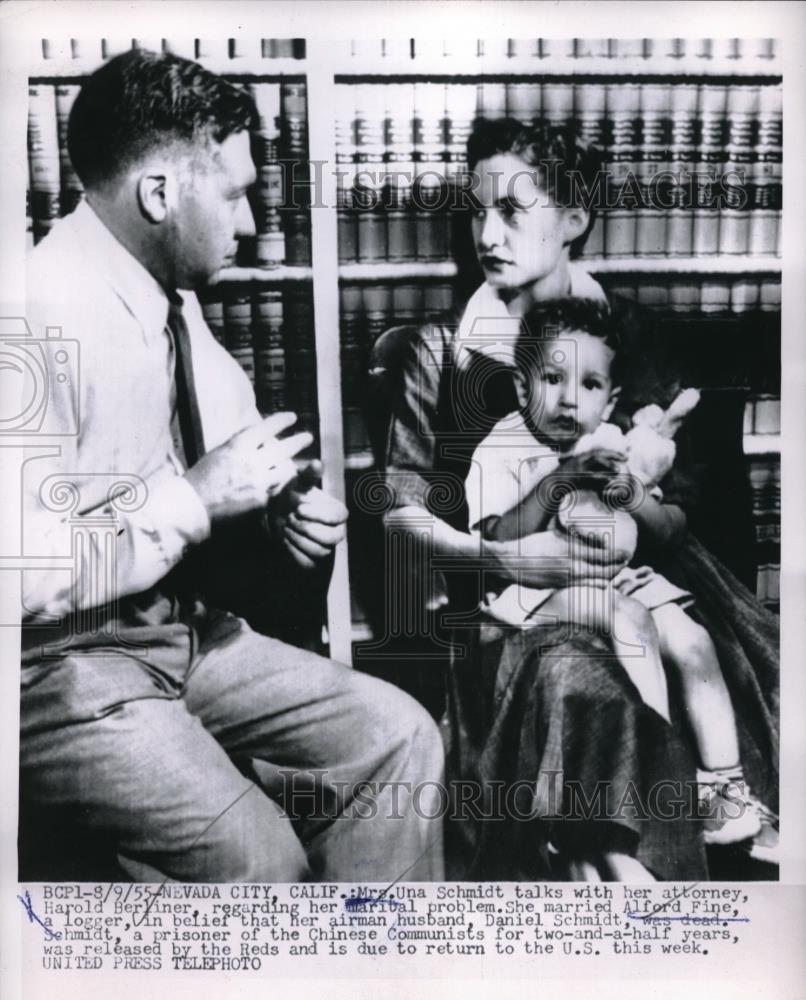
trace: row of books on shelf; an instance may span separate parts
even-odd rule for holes
[[[781,435],[781,404],[780,397],[772,394],[760,394],[749,399],[745,409],[743,431],[744,435]]]
[[[770,73],[777,61],[779,46],[776,39],[705,38],[697,39],[682,38],[550,39],[467,38],[458,33],[446,38],[433,35],[417,38],[402,37],[334,40],[333,47],[339,61],[345,65],[386,59],[397,62],[450,58],[467,60],[470,66],[477,62],[481,73],[486,62],[493,59],[534,61],[537,72],[541,64],[557,60],[570,62],[569,72],[579,71],[589,59],[612,61],[616,73],[621,61],[648,61],[653,73],[676,72],[681,62],[696,73],[698,66],[705,72],[715,62],[734,68],[736,72]],[[223,61],[242,59],[249,62],[275,58],[304,59],[306,55],[305,39],[276,39],[242,35],[202,39],[186,36],[132,38],[122,34],[115,37],[41,39],[41,56],[46,63],[55,59],[94,60],[106,59],[131,47],[141,47],[156,51],[170,51],[190,59]]]
[[[780,116],[778,126],[755,132],[745,148],[753,163],[733,162],[734,169],[712,184],[675,181],[684,175],[671,170],[685,161],[668,161],[667,182],[652,186],[660,175],[642,176],[633,160],[613,160],[599,189],[582,193],[604,207],[586,243],[584,255],[591,258],[670,257],[729,255],[777,256],[780,251]],[[336,169],[341,185],[339,189],[339,258],[342,263],[441,261],[450,259],[453,230],[468,203],[459,189],[445,188],[448,163],[433,143],[421,139],[430,132],[419,117],[404,144],[420,141],[403,153],[398,139],[389,138],[388,118],[375,121],[380,130],[372,141],[357,145],[369,159],[363,165],[338,145]],[[257,236],[240,241],[237,263],[247,266],[309,265],[311,184],[307,158],[308,145],[305,83],[287,79],[281,83],[252,82],[247,85],[258,107],[259,123],[254,145],[258,178],[251,197]],[[81,184],[70,163],[66,140],[69,112],[79,88],[75,83],[32,83],[29,88],[29,239],[35,243],[50,229],[57,216],[70,213],[82,196]],[[468,128],[462,127],[456,155],[463,157]],[[405,85],[369,88],[377,97]],[[760,88],[780,96],[778,88]],[[345,87],[347,93],[367,88]],[[415,94],[419,85],[407,86]]]
[[[779,257],[781,250],[781,211],[770,203],[762,207],[703,207],[691,210],[651,208],[637,209],[634,205],[606,210],[595,221],[582,253],[586,259],[625,259],[635,257],[661,258],[734,256]],[[462,226],[463,239],[469,239],[465,227],[450,210],[410,205],[371,210],[340,209],[338,213],[338,250],[340,263],[436,262],[450,260],[456,224]]]
[[[736,71],[767,73],[778,56],[779,46],[777,39],[697,38],[567,38],[495,38],[473,39],[458,33],[448,38],[433,36],[425,38],[363,38],[336,42],[339,58],[355,62],[360,67],[361,60],[379,60],[459,58],[478,62],[481,68],[488,59],[534,60],[537,72],[541,62],[560,60],[570,62],[568,73],[578,72],[588,60],[612,60],[615,73],[621,60],[649,60],[654,73],[671,72],[683,60],[695,68],[698,62],[704,67],[714,61],[735,66]]]
[[[749,474],[756,539],[757,578],[756,593],[759,600],[773,610],[778,610],[780,597],[781,495],[780,470],[780,458],[772,456],[753,457],[749,462]],[[772,399],[756,400],[756,408],[760,404],[765,412],[765,422],[769,419],[774,427],[775,417],[769,412],[774,406]]]
[[[304,59],[306,55],[305,39],[280,39],[259,37],[211,38],[142,36],[138,37],[121,34],[115,36],[84,38],[42,38],[40,70],[47,72],[49,63],[72,60],[93,66],[130,49],[144,49],[156,52],[168,52],[199,62],[213,61],[217,64],[231,60],[235,69],[240,60],[248,61],[253,70],[258,68],[263,60],[282,59]]]
[[[288,410],[295,412],[298,418],[298,429],[309,430],[318,440],[317,373],[312,299],[309,288],[294,285],[281,289],[262,289],[252,292],[240,287],[211,289],[202,299],[202,310],[209,328],[215,337],[241,365],[254,387],[259,409],[265,414]]]
[[[371,345],[383,331],[394,325],[421,324],[425,322],[455,322],[457,304],[453,286],[450,282],[428,281],[413,283],[343,283],[340,288],[341,339],[343,345],[358,341]],[[602,283],[608,293],[633,299],[642,305],[671,313],[742,313],[753,310],[776,312],[780,310],[781,279],[715,278],[711,276],[681,275],[667,280],[656,278],[630,283],[621,276],[602,276]]]
[[[674,314],[740,314],[754,311],[779,312],[781,307],[781,284],[779,276],[758,277],[746,276],[733,277],[703,274],[682,274],[667,277],[655,275],[638,279],[622,275],[601,275],[596,277],[608,293],[631,299],[646,307]]]
[[[252,207],[257,235],[245,240],[239,250],[239,263],[270,268],[284,264],[310,265],[310,220],[305,198],[310,190],[307,175],[308,146],[305,83],[297,80],[285,80],[281,83],[252,82],[247,85],[257,107],[259,120],[253,143],[257,172],[257,181],[252,192]],[[36,243],[47,233],[59,216],[69,214],[77,205],[83,194],[82,185],[70,162],[67,140],[69,114],[80,88],[76,83],[63,82],[58,84],[34,83],[29,84],[28,141],[30,183],[28,206],[29,243]]]
[[[344,85],[337,86],[336,149],[342,261],[444,259],[448,246],[451,209],[471,207],[472,179],[467,171],[466,144],[476,120],[513,116],[528,124],[539,120],[569,127],[603,151],[606,170],[594,180],[578,182],[578,196],[601,211],[601,218],[586,244],[589,256],[750,254],[776,255],[781,204],[782,94],[780,85],[733,85],[648,83],[556,83],[487,81],[482,83],[432,82]]]
[[[336,149],[343,164],[407,163],[447,164],[445,171],[450,177],[461,173],[466,160],[466,141],[476,121],[512,117],[526,125],[540,123],[567,128],[601,150],[608,161],[637,161],[656,172],[664,161],[712,165],[735,160],[742,163],[779,156],[782,138],[782,84],[773,83],[691,83],[646,81],[640,82],[553,82],[520,79],[477,82],[442,81],[346,83],[336,85]]]

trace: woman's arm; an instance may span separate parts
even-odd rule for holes
[[[638,526],[639,538],[642,542],[647,542],[657,548],[665,548],[675,544],[679,541],[686,529],[686,516],[682,509],[674,504],[664,504],[648,492],[640,505],[631,513]]]
[[[553,531],[538,532],[515,540],[500,541],[487,539],[457,530],[419,506],[409,505],[388,512],[385,518],[387,530],[400,529],[422,540],[426,523],[433,556],[448,560],[456,560],[456,569],[479,567],[524,585],[542,588],[564,587],[576,582],[612,579],[630,558],[618,549],[610,551],[579,538],[574,539],[572,559],[568,537]]]
[[[537,490],[530,490],[522,500],[504,514],[488,516],[477,527],[483,539],[496,542],[510,542],[543,531],[547,528],[552,516],[539,500]]]

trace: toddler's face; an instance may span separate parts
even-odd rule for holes
[[[592,432],[609,414],[616,399],[610,373],[615,352],[602,340],[582,331],[561,333],[557,338],[542,342],[536,364],[525,378],[521,373],[516,380],[521,408],[527,409],[534,427],[547,442],[563,450],[569,450],[582,435]]]

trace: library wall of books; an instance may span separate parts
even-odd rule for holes
[[[261,410],[292,409],[316,436],[328,488],[349,500],[356,481],[373,463],[366,413],[369,355],[377,336],[392,325],[450,318],[479,281],[457,192],[466,177],[466,141],[476,119],[509,116],[525,121],[573,122],[580,135],[603,150],[607,171],[606,190],[621,194],[599,214],[582,261],[606,289],[648,306],[676,336],[700,339],[692,353],[691,385],[746,387],[744,443],[757,530],[757,594],[763,602],[777,609],[780,538],[780,229],[782,174],[782,90],[778,45],[774,40],[528,39],[464,42],[430,38],[336,41],[324,47],[303,39],[45,39],[33,57],[29,90],[29,245],[38,242],[83,196],[65,148],[67,117],[83,76],[129,45],[192,57],[250,90],[259,109],[260,131],[253,144],[258,177],[252,200],[257,236],[241,240],[236,258],[202,300],[209,327],[252,378]],[[349,654],[351,640],[372,636],[359,594],[366,540],[357,528],[338,562],[328,604],[331,651]],[[714,197],[713,183],[722,183],[722,197]]]

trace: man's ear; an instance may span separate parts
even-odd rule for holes
[[[609,399],[602,416],[602,420],[608,420],[616,406],[619,396],[621,390],[620,387],[614,387],[611,391]]]
[[[590,221],[590,215],[589,211],[581,207],[572,206],[565,208],[563,215],[564,229],[564,242],[567,246],[585,233]]]
[[[165,168],[151,168],[140,176],[137,183],[138,204],[143,217],[148,221],[154,224],[158,224],[164,221],[172,208],[175,195],[173,174]]]

